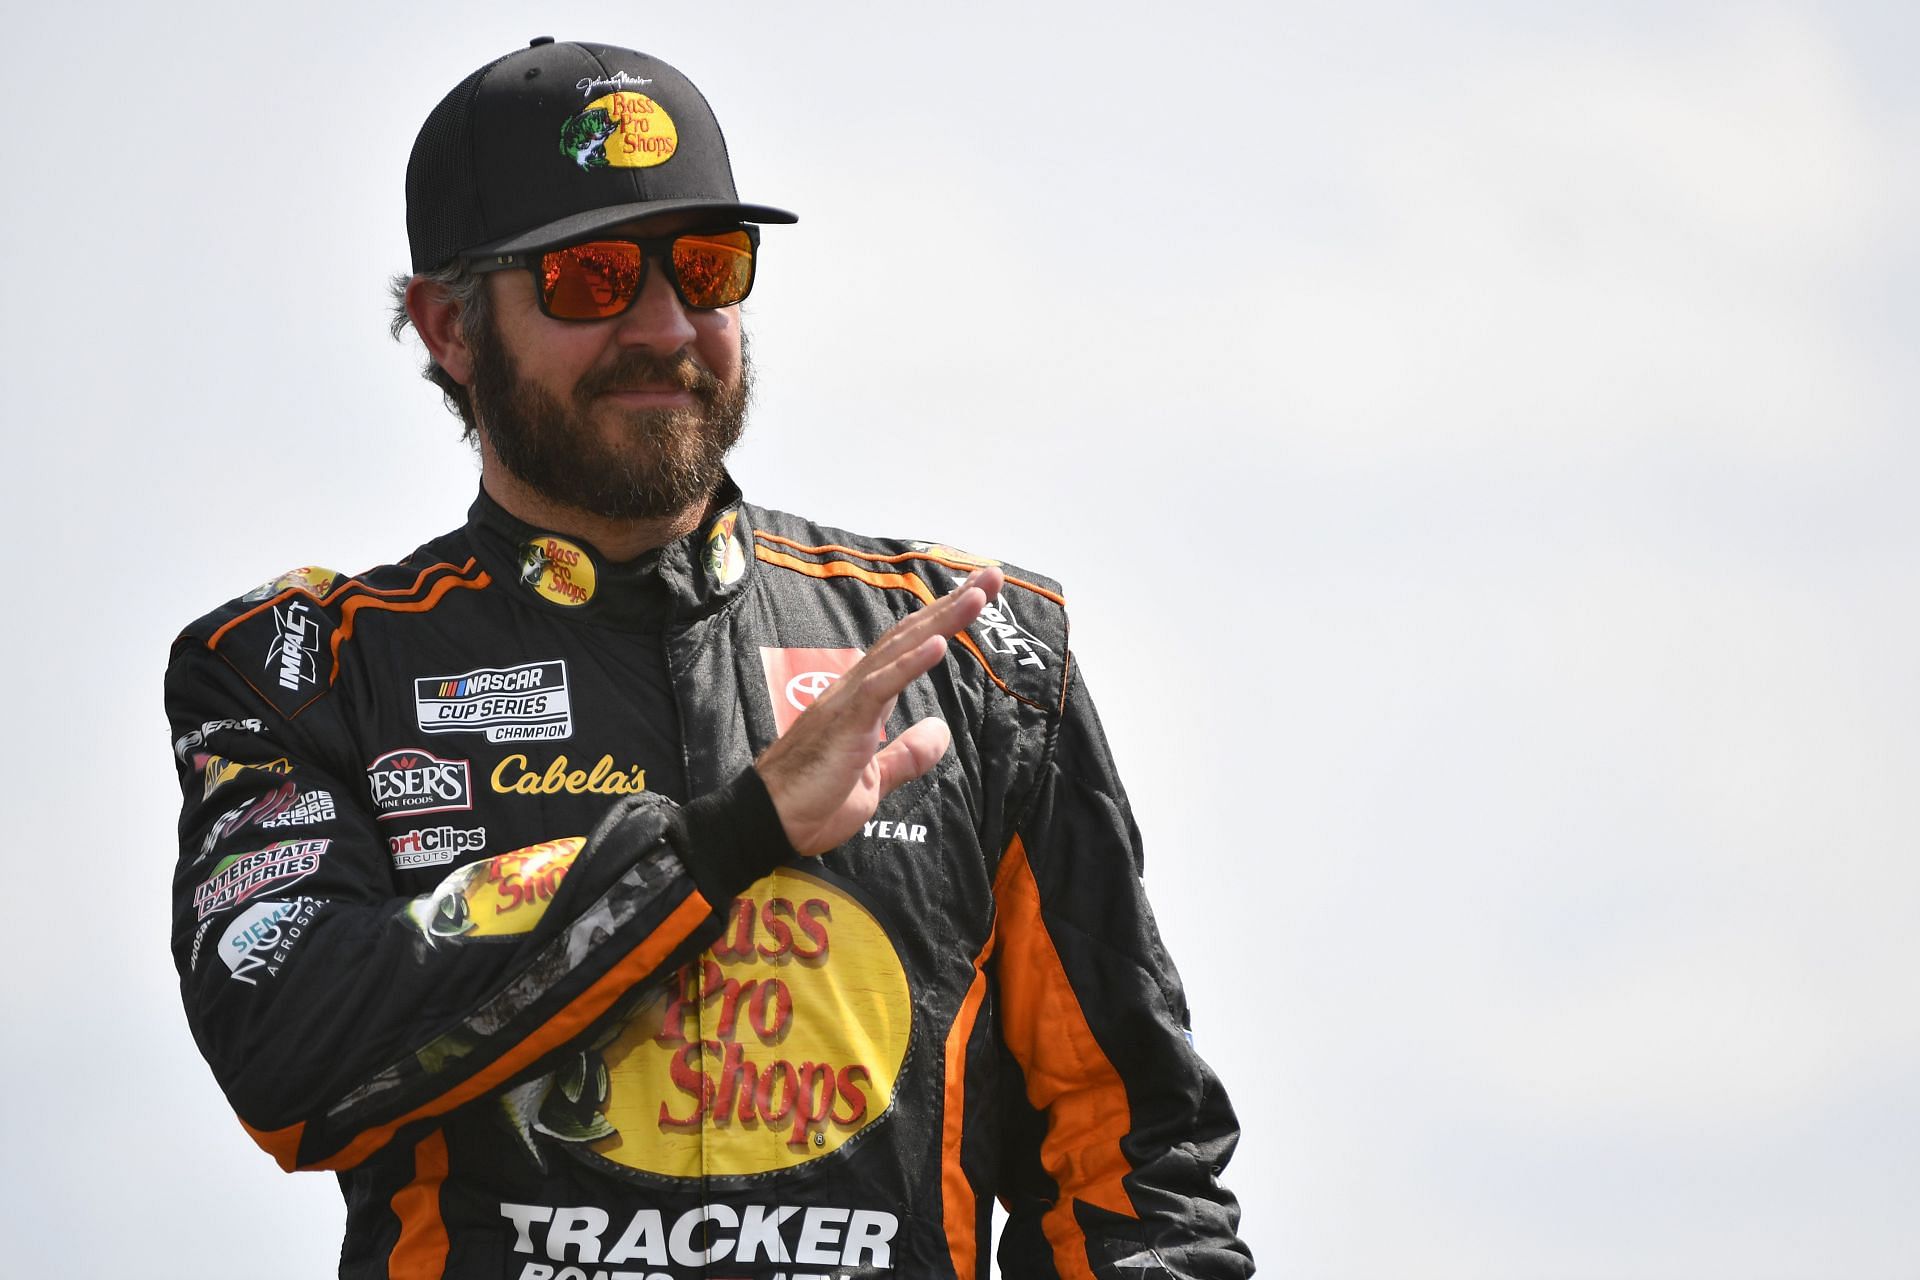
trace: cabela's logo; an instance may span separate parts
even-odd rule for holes
[[[589,769],[574,769],[565,753],[558,755],[541,771],[535,771],[524,754],[512,753],[502,759],[491,774],[491,787],[496,793],[525,795],[586,794],[617,795],[635,794],[646,790],[645,769],[639,766],[618,766],[611,755],[604,755]]]
[[[911,1039],[912,997],[903,965],[881,924],[845,890],[813,873],[781,868],[730,904],[725,933],[701,958],[684,969],[574,1076],[549,1086],[522,1114],[521,1122],[550,1136],[569,1135],[590,1158],[650,1175],[679,1179],[755,1175],[794,1167],[835,1153],[888,1112]]]
[[[669,161],[677,147],[677,127],[660,103],[641,93],[620,90],[588,102],[582,111],[566,120],[561,129],[560,151],[586,170],[616,167],[650,168]]]

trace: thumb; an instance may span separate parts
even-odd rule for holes
[[[879,795],[884,796],[905,783],[921,776],[931,769],[945,753],[951,742],[951,731],[944,721],[936,717],[928,717],[909,727],[874,756],[874,762],[879,770]]]

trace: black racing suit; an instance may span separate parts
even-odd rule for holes
[[[1218,1176],[1238,1133],[1221,1084],[1191,1049],[1184,996],[1142,895],[1139,840],[1092,707],[1073,670],[1057,586],[1012,568],[1002,597],[899,702],[887,732],[941,715],[955,740],[933,772],[887,797],[861,835],[816,860],[795,858],[750,761],[888,626],[955,585],[975,561],[951,548],[855,537],[742,503],[730,485],[704,528],[629,565],[522,524],[481,495],[466,526],[357,579],[300,569],[205,616],[176,641],[165,690],[184,797],[172,945],[193,1034],[244,1126],[287,1169],[338,1169],[348,1211],[340,1275],[535,1280],[986,1276],[990,1196],[1008,1208],[1000,1264],[1015,1277],[1243,1277],[1253,1268]]]

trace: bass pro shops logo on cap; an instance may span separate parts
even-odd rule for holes
[[[585,170],[608,168],[651,168],[672,159],[679,142],[675,123],[660,104],[642,93],[622,91],[600,96],[562,124],[559,149]],[[585,82],[587,92],[606,81]]]

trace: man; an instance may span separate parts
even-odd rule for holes
[[[196,621],[176,642],[166,688],[185,803],[174,892],[173,949],[195,1038],[249,1133],[287,1169],[337,1169],[348,1206],[341,1276],[689,1279],[693,1277],[985,1276],[991,1198],[1008,1208],[1001,1266],[1013,1275],[1242,1277],[1252,1270],[1218,1174],[1237,1133],[1223,1090],[1189,1045],[1184,999],[1140,890],[1138,837],[1070,652],[1055,584],[942,546],[862,538],[744,503],[722,464],[742,425],[750,378],[737,307],[752,284],[760,228],[795,216],[737,200],[724,142],[703,96],[670,65],[624,49],[538,40],[469,76],[428,116],[409,163],[406,313],[481,452],[482,486],[466,526],[359,577],[297,569]]]

